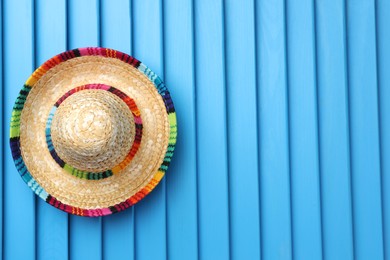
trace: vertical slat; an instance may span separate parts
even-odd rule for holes
[[[6,124],[5,121],[7,120],[4,114],[4,105],[5,101],[4,94],[4,80],[3,65],[4,61],[3,56],[3,21],[4,17],[3,10],[3,0],[1,0],[0,3],[0,78],[1,76],[0,83],[0,117],[1,115],[0,124],[0,136],[4,136],[4,133],[6,133],[6,129],[4,130]],[[3,229],[4,224],[3,219],[3,205],[4,195],[3,190],[4,176],[5,170],[4,172],[5,149],[7,149],[7,143],[2,139],[0,139],[0,155],[1,153],[0,162],[0,220],[0,259],[3,260],[3,241],[4,237],[3,233]]]
[[[353,200],[355,251],[355,258],[360,259],[383,259],[383,245],[381,199],[381,176],[379,147],[378,106],[376,64],[375,5],[373,1],[363,0],[365,1],[347,1],[347,18],[348,60],[350,112],[352,170]]]
[[[298,1],[287,1],[287,43],[289,103],[289,112],[291,174],[291,192],[293,236],[293,256],[297,259],[322,259],[321,209],[318,134],[317,123],[317,97],[315,51],[314,4],[313,0],[300,0]]]
[[[378,0],[376,7],[376,25],[377,41],[378,87],[380,123],[380,136],[382,172],[382,205],[384,241],[384,257],[386,260],[390,260],[390,162],[388,158],[390,158],[390,78],[390,74],[388,73],[390,66],[390,35],[389,31],[390,17],[390,2],[385,0]]]
[[[258,73],[259,131],[259,144],[261,206],[262,259],[292,259],[291,218],[290,197],[289,154],[287,96],[285,31],[284,11],[285,7],[283,0],[276,0],[270,1],[262,0],[257,3],[257,27]]]
[[[119,50],[126,53],[131,54],[131,34],[132,30],[131,25],[131,5],[129,0],[102,0],[101,3],[101,42],[102,46]],[[123,259],[134,260],[134,208],[132,208],[120,213],[108,216],[103,218],[103,232],[104,236],[103,243],[103,259]]]
[[[81,1],[71,0],[67,0],[68,38],[68,49],[83,47],[98,46],[100,39],[100,30],[99,26],[100,22],[99,12],[99,0],[89,0]]]
[[[316,37],[318,100],[318,111],[320,146],[321,175],[323,238],[323,251],[324,259],[353,259],[353,229],[349,155],[348,103],[347,76],[345,56],[346,52],[344,23],[345,19],[343,2],[336,0],[329,1],[316,1],[315,9],[316,23]]]
[[[84,1],[68,0],[68,49],[72,49],[80,47],[95,46],[99,45],[99,34],[100,30],[99,25],[99,2],[96,0],[86,0]],[[90,218],[75,216],[71,215],[69,222],[70,250],[69,255],[72,260],[83,259],[102,259],[102,252],[101,248],[102,244],[102,237],[101,218]]]
[[[166,233],[166,178],[163,178],[159,185],[146,197],[142,201],[135,205],[135,257],[137,260],[148,259],[166,259],[167,254]],[[133,55],[144,63],[164,80],[163,45],[163,19],[162,0],[158,1],[133,1]]]
[[[174,260],[179,260],[184,259],[193,260],[198,259],[197,212],[197,176],[196,153],[196,133],[195,90],[193,28],[193,4],[191,0],[165,0],[163,8],[164,12],[164,30],[165,82],[173,97],[178,118],[179,132],[174,158],[172,162],[166,177],[167,201],[167,242],[168,258]]]
[[[57,1],[52,1],[36,0],[35,5],[35,53],[36,57],[35,62],[35,66],[39,66],[48,59],[57,54],[66,50],[66,4],[65,0]],[[41,199],[37,198],[36,216],[37,220],[36,224],[37,234],[37,259],[43,260],[46,259],[50,260],[59,259],[68,259],[68,214],[57,209],[51,206]]]
[[[132,52],[131,44],[132,38],[132,31],[131,0],[101,0],[101,15],[100,19],[101,23],[101,42],[102,46],[119,50],[128,54]]]
[[[224,26],[224,12],[223,1],[196,0],[195,5],[195,47],[197,102],[197,140],[198,148],[197,152],[198,160],[198,199],[199,221],[199,259],[229,259],[230,254],[229,249],[229,218],[228,185],[227,146],[225,73]]]
[[[226,67],[228,129],[230,204],[231,250],[231,259],[260,259],[260,232],[259,209],[259,194],[257,122],[256,72],[255,31],[255,5],[253,0],[238,1],[232,0],[227,0],[225,9],[226,19]]]
[[[5,123],[6,117],[3,112],[4,110],[4,100],[5,102],[4,93],[4,83],[3,62],[4,64],[3,55],[3,0],[1,0],[0,3],[0,78],[1,76],[0,83],[0,119],[1,117],[0,124],[0,136],[2,136],[0,143],[0,190],[0,246],[0,260],[3,260],[3,229],[4,224],[3,219],[3,208],[4,192],[3,194],[4,187],[3,182],[4,184],[4,162],[5,158],[4,149],[8,149],[7,148],[8,143],[4,141],[4,133],[8,131],[5,128]]]
[[[29,187],[24,183],[16,169],[9,148],[9,126],[12,108],[18,94],[24,82],[33,71],[34,56],[33,47],[34,49],[33,14],[33,1],[29,0],[16,1],[12,0],[4,0],[4,30],[3,35],[4,65],[4,96],[6,97],[4,101],[4,113],[5,133],[2,138],[6,148],[4,152],[4,185],[4,215],[3,232],[4,236],[3,245],[3,257],[10,260],[23,259],[27,260],[31,259],[35,259],[35,196]]]

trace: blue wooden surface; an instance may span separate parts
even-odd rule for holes
[[[0,125],[0,131],[1,139],[0,152],[1,156],[0,163],[0,169],[1,173],[2,173],[4,172],[4,153],[3,149],[4,149],[3,143],[4,135],[4,127],[3,121],[5,120],[3,110],[3,105],[0,105],[0,112],[1,116]],[[4,83],[3,62],[1,62],[0,65],[1,80],[0,83],[0,98],[1,104],[4,104]],[[0,19],[0,37],[1,35],[0,44],[0,53],[1,61],[3,61],[3,19]],[[4,219],[3,212],[3,207],[4,203],[2,198],[2,200],[0,200],[0,233],[3,234],[3,229],[4,231],[3,225],[4,221],[2,220]],[[3,195],[4,185],[3,186],[4,179],[3,174],[2,174],[1,174],[0,181],[0,194]],[[2,18],[3,16],[3,4],[1,1],[0,8],[0,12]],[[0,244],[3,245],[3,235],[1,235],[0,240]],[[0,250],[0,254],[2,257],[3,253],[3,246],[1,246]]]
[[[194,49],[194,9],[190,0],[165,0],[163,5],[164,33],[164,52],[165,58],[164,67],[165,81],[169,88],[175,100],[175,107],[186,107],[186,110],[177,110],[177,119],[179,123],[179,131],[178,140],[175,153],[175,157],[170,166],[169,173],[166,177],[167,215],[167,252],[169,259],[179,260],[183,259],[192,260],[198,259],[198,249],[197,178],[196,143],[196,117]],[[181,67],[176,65],[181,63]]]
[[[381,166],[382,202],[383,240],[384,256],[386,260],[390,258],[390,161],[385,158],[390,158],[390,134],[389,136],[390,128],[390,74],[386,72],[390,66],[390,35],[388,32],[388,26],[390,23],[390,1],[379,0],[381,1],[377,1],[376,12],[376,35],[377,59],[378,91],[379,118],[381,155]]]
[[[381,178],[379,132],[377,72],[377,66],[375,8],[375,2],[365,1],[348,2],[346,10],[346,16],[348,59],[348,84],[349,89],[350,129],[353,203],[354,227],[355,257],[363,259],[383,259],[383,227],[381,197]]]
[[[321,199],[321,195],[319,163],[317,95],[315,23],[314,2],[310,0],[300,0],[296,3],[288,2],[286,7],[287,39],[287,61],[289,112],[289,128],[290,132],[289,141],[290,146],[291,202],[292,213],[293,259],[321,259],[322,255]]]
[[[2,157],[4,161],[3,174],[3,209],[10,209],[3,212],[3,259],[24,259],[29,260],[35,259],[37,244],[36,242],[37,236],[35,206],[35,197],[32,192],[25,189],[26,185],[19,176],[14,165],[9,147],[9,132],[10,118],[13,105],[23,83],[27,79],[34,69],[35,58],[34,55],[34,8],[33,3],[29,0],[19,1],[7,0],[2,2],[3,6],[3,69],[4,73],[3,78],[4,87],[3,91],[4,99],[3,107],[4,119],[2,122],[4,126],[4,134],[2,138],[4,150]],[[21,240],[26,242],[21,250],[20,246]],[[14,206],[16,205],[23,205],[22,207]]]
[[[319,1],[315,7],[316,40],[317,46],[316,50],[317,80],[317,96],[319,144],[321,183],[322,232],[323,258],[328,259],[354,259],[353,224],[351,189],[351,171],[350,163],[348,91],[346,51],[345,7],[343,2],[336,0],[330,1]]]
[[[257,30],[257,50],[258,100],[259,162],[261,217],[261,250],[263,259],[292,259],[293,255],[291,194],[290,171],[288,103],[287,66],[286,12],[286,3],[281,0],[273,0],[271,1],[259,1],[256,6],[257,18],[256,22]],[[245,160],[245,153],[241,158]]]
[[[385,0],[340,1],[336,0],[146,0],[1,0],[0,51],[2,80],[0,86],[2,147],[0,188],[1,260],[77,259],[271,259],[390,259],[390,73],[390,2]],[[65,50],[84,46],[102,46],[117,49],[135,56],[149,66],[165,80],[174,100],[177,112],[179,133],[176,153],[166,177],[151,194],[133,208],[108,217],[91,219],[73,216],[57,210],[34,196],[16,172],[8,145],[9,120],[13,104],[21,86],[34,69],[50,57]]]
[[[198,190],[198,225],[199,255],[200,259],[229,259],[230,251],[229,212],[227,138],[226,91],[224,29],[224,10],[223,1],[194,0],[195,28],[195,44],[196,104],[197,122],[196,126],[197,136]]]
[[[57,54],[66,50],[66,3],[64,0],[60,1],[48,1],[36,0],[34,18],[35,24],[34,28],[35,50],[35,61],[34,68],[43,63],[48,59]],[[36,217],[36,229],[38,239],[36,240],[37,248],[36,255],[38,259],[54,259],[63,260],[68,259],[68,215],[64,212],[59,211],[52,207],[47,207],[46,202],[37,198],[35,211]],[[52,13],[51,10],[58,10]]]
[[[0,133],[1,137],[0,152],[1,156],[0,163],[0,169],[1,173],[5,172],[4,171],[4,153],[3,149],[4,149],[3,143],[4,135],[4,127],[3,121],[5,120],[3,110],[3,105],[0,105],[0,112],[1,116],[0,125]],[[0,98],[1,104],[4,104],[4,83],[3,62],[0,62],[0,71],[1,75],[0,88]],[[3,19],[0,19],[0,37],[1,35],[0,44],[0,53],[1,61],[3,61]],[[0,233],[3,234],[3,230],[4,230],[3,225],[4,221],[2,220],[4,219],[3,214],[3,207],[4,203],[2,198],[2,200],[0,200]],[[4,176],[5,175],[1,174],[0,181],[0,194],[3,195],[3,189]],[[0,8],[0,12],[2,18],[3,16],[3,4],[1,1]],[[0,250],[0,254],[2,257],[3,253],[3,246],[1,246]],[[3,245],[3,235],[0,238],[0,244]]]
[[[250,0],[238,1],[230,0],[225,2],[225,36],[226,50],[225,54],[226,74],[227,115],[228,153],[229,181],[229,202],[231,253],[231,259],[258,259],[260,255],[259,188],[258,161],[257,114],[257,104],[256,85],[257,81],[256,72],[255,24],[254,1]],[[245,160],[235,160],[243,155],[247,154]],[[246,64],[246,66],[237,66],[237,64]]]

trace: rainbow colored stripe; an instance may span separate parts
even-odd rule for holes
[[[19,174],[29,187],[41,198],[51,205],[59,209],[69,213],[81,216],[94,217],[108,215],[122,211],[130,207],[142,199],[151,192],[163,177],[171,161],[175,147],[177,135],[177,126],[175,109],[169,92],[165,85],[159,77],[145,65],[136,59],[122,52],[106,48],[94,47],[80,48],[61,53],[50,59],[33,72],[21,90],[13,108],[10,127],[10,145],[14,162]],[[45,191],[33,177],[24,162],[21,154],[20,139],[20,118],[25,102],[30,91],[41,77],[50,69],[67,60],[81,56],[100,56],[118,59],[132,66],[140,71],[153,83],[164,101],[170,126],[170,135],[167,150],[163,161],[159,168],[149,183],[142,188],[135,194],[121,203],[106,208],[94,209],[86,209],[74,207],[63,203]]]
[[[76,177],[89,180],[97,180],[109,177],[120,172],[123,169],[132,161],[140,146],[142,138],[142,129],[143,127],[140,112],[134,100],[126,95],[125,93],[111,86],[103,84],[89,84],[81,86],[72,89],[63,95],[53,106],[49,114],[46,125],[46,140],[49,151],[51,155],[58,165],[66,171]],[[99,90],[108,91],[119,97],[126,104],[133,115],[135,128],[135,139],[127,155],[122,162],[111,169],[101,172],[89,172],[78,169],[68,164],[60,158],[55,149],[52,141],[51,130],[52,120],[57,109],[67,98],[74,94],[84,90]]]

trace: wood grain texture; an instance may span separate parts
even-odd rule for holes
[[[167,254],[169,259],[198,259],[198,239],[197,182],[197,160],[196,153],[197,149],[196,128],[196,98],[194,56],[194,15],[193,4],[191,0],[165,0],[163,5],[164,31],[164,70],[165,82],[172,95],[177,113],[178,127],[179,134],[173,160],[166,175],[167,231]]]
[[[225,1],[225,38],[226,48],[225,55],[226,66],[227,121],[229,180],[229,206],[231,245],[231,259],[260,259],[260,254],[259,187],[257,113],[257,90],[255,32],[254,0],[239,1]],[[236,66],[241,63],[244,66]]]
[[[291,195],[293,242],[293,258],[298,259],[322,259],[321,196],[319,161],[317,89],[316,62],[314,2],[310,0],[301,0],[299,1],[287,1],[286,11],[287,51],[288,95],[289,130],[291,177]]]
[[[258,72],[258,99],[259,135],[260,185],[261,213],[261,236],[262,259],[292,259],[293,255],[292,226],[291,214],[290,165],[288,102],[286,35],[285,1],[275,0],[273,1],[259,1],[257,5],[257,18],[256,22],[257,28]]]
[[[224,1],[215,1],[202,0],[195,2],[195,51],[197,98],[197,120],[198,192],[199,226],[199,258],[204,259],[228,259],[230,255],[229,207],[227,140],[226,89],[225,66]]]
[[[4,234],[3,231],[4,220],[3,214],[4,210],[3,209],[4,201],[3,203],[4,177],[4,160],[5,162],[4,154],[4,150],[7,149],[7,144],[4,139],[4,134],[7,130],[5,126],[5,120],[3,111],[4,101],[5,100],[4,95],[4,84],[3,61],[3,15],[4,17],[3,10],[3,0],[0,3],[0,62],[0,74],[1,78],[0,83],[0,114],[1,118],[0,123],[0,135],[2,138],[0,142],[0,156],[1,154],[0,163],[0,197],[1,195],[0,204],[0,245],[3,245]],[[0,246],[0,259],[3,260],[3,246]]]
[[[389,133],[390,129],[390,75],[388,71],[390,67],[390,34],[388,29],[390,22],[390,2],[381,0],[376,3],[376,30],[377,62],[378,88],[379,122],[381,157],[381,177],[382,199],[383,238],[384,259],[389,260],[390,258],[390,161],[386,158],[390,158],[390,137]]]
[[[18,94],[24,83],[34,69],[34,27],[33,23],[34,6],[30,0],[19,1],[5,0],[3,3],[3,37],[3,66],[4,76],[3,80],[4,86],[4,106],[3,115],[5,127],[4,135],[2,136],[5,147],[3,156],[4,160],[3,177],[4,182],[3,199],[3,208],[6,209],[3,213],[3,259],[24,259],[29,260],[35,259],[36,249],[36,229],[35,206],[35,196],[22,180],[14,165],[9,146],[9,131],[12,108]],[[20,240],[23,239],[23,251],[20,247]]]
[[[383,242],[381,188],[381,178],[379,132],[377,73],[375,6],[373,1],[358,1],[356,2],[347,2],[346,15],[348,59],[349,106],[350,110],[350,125],[352,185],[354,225],[355,257],[359,259],[383,259]]]
[[[66,3],[64,0],[60,1],[52,1],[36,0],[35,5],[35,65],[36,68],[50,58],[57,54],[66,50]],[[37,259],[60,260],[68,259],[68,214],[56,209],[41,199],[37,199],[36,212],[36,229],[38,239],[36,240]],[[58,10],[53,13],[52,10]]]
[[[349,123],[347,67],[346,57],[347,53],[345,22],[345,8],[344,3],[337,1],[318,1],[315,6],[316,28],[316,54],[318,98],[318,106],[320,162],[322,210],[323,252],[324,259],[354,259],[354,253],[351,181],[350,160]]]

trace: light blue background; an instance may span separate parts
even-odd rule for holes
[[[375,260],[390,260],[390,1],[378,0],[171,0],[3,0],[1,6],[1,66],[2,160],[1,255],[4,260],[123,259],[133,260],[166,259],[180,260],[269,259],[360,259]],[[12,161],[8,144],[9,122],[12,106],[22,85],[35,68],[52,56],[65,50],[85,46],[101,46],[113,48],[134,55],[163,78],[171,92],[177,111],[179,130],[177,149],[168,173],[156,190],[133,208],[112,216],[91,219],[67,215],[36,198],[19,176]]]

